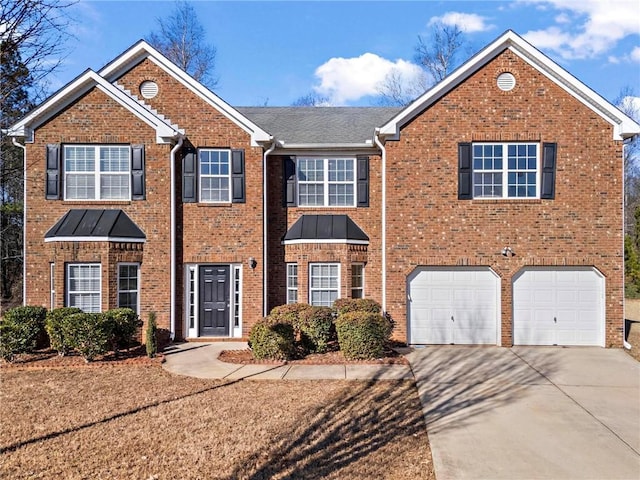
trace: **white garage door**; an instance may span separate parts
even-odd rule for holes
[[[605,284],[604,277],[592,267],[557,267],[552,268],[524,268],[514,278],[513,287],[514,345],[583,345],[604,346],[603,338],[604,322],[604,292]]]
[[[409,302],[408,309],[409,344],[497,344],[498,335],[500,286],[499,278],[489,267],[421,267],[413,272],[408,279]]]

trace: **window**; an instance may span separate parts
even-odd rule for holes
[[[241,267],[236,265],[237,266],[233,266],[233,324],[234,328],[240,328],[241,310]]]
[[[539,170],[538,144],[473,144],[473,198],[540,198],[538,174]]]
[[[109,146],[91,145],[66,145],[64,149],[64,170],[65,174],[64,189],[64,199],[69,200],[127,200],[131,199],[130,188],[131,171],[130,164],[130,147],[113,145]]]
[[[77,307],[86,312],[101,312],[101,264],[67,264],[67,306],[72,307]]]
[[[352,264],[351,277],[351,297],[355,299],[360,298],[364,298],[364,264]]]
[[[287,271],[287,304],[298,303],[298,265],[295,263],[290,263],[286,265]]]
[[[196,268],[192,266],[188,268],[188,275],[187,279],[188,283],[187,304],[187,316],[189,325],[189,329],[195,328],[196,304]]]
[[[298,158],[297,163],[298,199],[298,205],[303,206],[356,206],[356,174],[355,170],[356,162],[354,158]]]
[[[332,306],[334,301],[339,297],[339,264],[330,263],[309,264],[309,304],[316,306]]]
[[[139,314],[139,268],[138,264],[123,264],[118,265],[118,307],[123,308],[130,308]]]
[[[226,150],[219,150],[203,149],[199,151],[200,196],[199,197],[201,202],[230,202],[230,151]]]

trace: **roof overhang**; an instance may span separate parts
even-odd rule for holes
[[[174,139],[185,132],[169,124],[149,109],[129,96],[125,92],[108,82],[94,71],[87,70],[57,92],[18,122],[8,129],[7,135],[14,137],[25,137],[26,142],[33,142],[33,132],[39,127],[61,111],[86,94],[93,88],[97,88],[152,128],[156,131],[156,143],[173,143]]]
[[[109,242],[132,243],[146,243],[146,234],[128,217],[124,211],[117,209],[71,209],[57,221],[55,225],[46,232],[44,242]]]
[[[142,39],[114,60],[98,71],[99,75],[103,77],[109,82],[114,82],[127,71],[146,59],[158,65],[204,101],[219,111],[226,117],[250,135],[253,146],[263,146],[272,142],[272,136],[247,118],[170,61],[156,49]]]
[[[399,138],[401,128],[442,97],[480,69],[506,49],[510,50],[573,96],[579,101],[602,117],[613,126],[613,139],[618,140],[623,140],[634,136],[640,133],[640,125],[605,99],[599,95],[546,56],[513,31],[509,30],[475,55],[443,80],[426,92],[379,129],[379,135],[386,140],[395,140]]]
[[[306,214],[299,217],[289,229],[286,233],[281,244],[287,245],[298,244],[344,244],[369,245],[369,238],[359,226],[347,215],[310,215]]]

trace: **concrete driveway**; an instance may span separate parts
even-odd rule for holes
[[[415,350],[409,356],[422,402],[438,480],[463,479],[640,479],[640,364],[620,350],[597,348],[526,347],[502,348],[496,347],[431,346]]]

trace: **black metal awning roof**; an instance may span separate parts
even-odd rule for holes
[[[45,235],[45,241],[100,241],[123,242],[145,242],[146,237],[143,231],[120,209],[70,209]]]
[[[335,243],[368,244],[370,239],[359,226],[351,219],[346,215],[302,215],[289,229],[285,235],[283,241],[284,244],[299,243]]]

